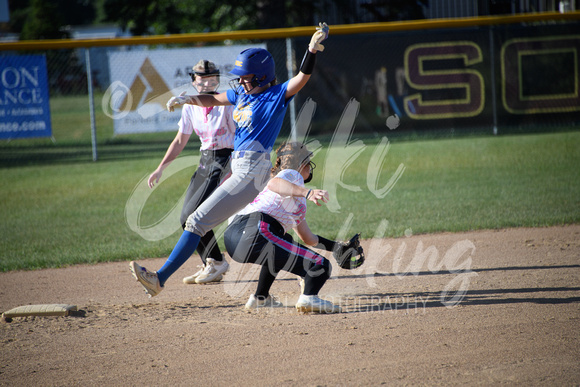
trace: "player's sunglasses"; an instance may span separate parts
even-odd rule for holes
[[[311,170],[314,170],[316,168],[316,164],[314,162],[310,161],[309,160],[309,165]]]

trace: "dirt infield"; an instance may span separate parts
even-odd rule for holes
[[[368,261],[356,272],[336,269],[320,295],[342,305],[345,313],[330,315],[299,315],[292,306],[299,296],[299,284],[293,275],[282,275],[271,290],[288,307],[247,312],[242,307],[256,284],[254,274],[241,272],[234,264],[222,283],[206,285],[183,285],[180,279],[196,270],[197,259],[190,260],[171,278],[160,295],[150,300],[131,276],[127,262],[25,272],[0,273],[0,312],[22,305],[53,303],[77,305],[84,317],[22,317],[0,324],[0,385],[38,386],[43,385],[294,385],[463,384],[580,385],[580,225],[562,227],[473,232],[454,234],[420,235],[377,241],[364,241]],[[140,260],[141,264],[154,270],[160,267],[164,259]]]

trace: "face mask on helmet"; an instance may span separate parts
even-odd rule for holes
[[[207,60],[201,59],[192,69],[193,71],[189,73],[191,77],[193,85],[200,94],[211,94],[216,93],[220,83],[219,79],[220,71],[215,65],[215,64]]]
[[[215,93],[218,88],[220,83],[219,76],[213,75],[206,75],[204,76],[193,73],[191,73],[192,81],[193,85],[197,91],[201,94],[211,94]]]

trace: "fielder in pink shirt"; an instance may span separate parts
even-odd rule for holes
[[[262,266],[256,292],[251,295],[244,308],[249,309],[281,306],[283,305],[268,293],[280,270],[288,271],[301,277],[302,293],[295,307],[300,311],[322,313],[337,313],[341,311],[340,307],[317,296],[320,290],[330,276],[332,267],[328,259],[312,250],[294,241],[292,236],[286,232],[293,229],[306,245],[332,252],[336,242],[327,239],[312,232],[306,221],[307,199],[319,205],[328,201],[328,192],[324,190],[306,188],[304,184],[310,181],[315,164],[311,162],[312,153],[300,142],[283,143],[277,150],[277,160],[271,174],[272,178],[258,196],[235,216],[225,231],[224,241],[228,254],[236,261],[242,263],[254,263]]]

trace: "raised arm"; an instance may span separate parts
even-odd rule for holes
[[[286,101],[300,91],[306,84],[310,78],[314,68],[316,57],[316,52],[324,50],[324,46],[320,43],[328,37],[329,29],[328,25],[325,23],[319,23],[319,27],[317,27],[316,31],[313,35],[312,38],[302,62],[299,73],[289,81],[285,97]]]

